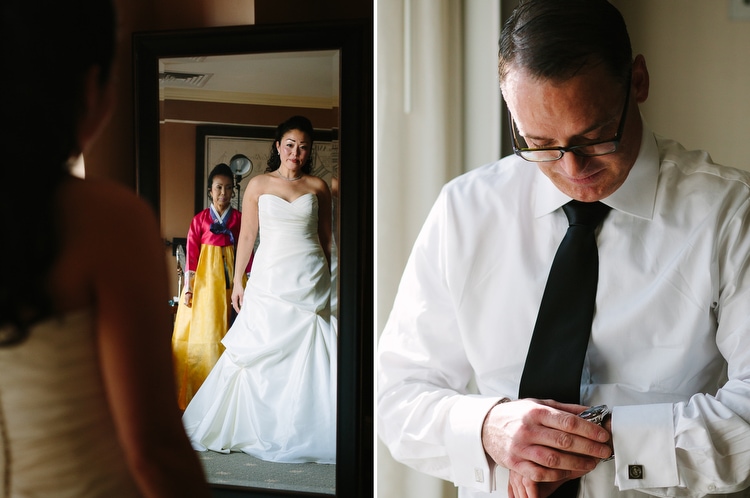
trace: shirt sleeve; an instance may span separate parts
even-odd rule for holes
[[[696,393],[687,402],[617,407],[613,409],[612,426],[615,452],[616,484],[620,490],[634,489],[656,496],[685,497],[737,493],[750,487],[750,200],[745,200],[721,229],[716,243],[715,300],[708,308],[717,316],[716,344],[727,364],[727,381],[714,393]]]
[[[615,483],[620,490],[668,487],[679,485],[679,480],[674,449],[672,404],[664,403],[660,404],[616,407],[613,410],[612,421],[616,472]]]
[[[461,343],[453,304],[443,276],[445,261],[441,239],[445,236],[443,205],[439,197],[418,237],[404,273],[390,317],[380,338],[378,356],[378,434],[395,459],[425,473],[453,482],[457,485],[488,492],[492,490],[494,469],[484,451],[481,440],[481,428],[485,416],[501,397],[470,394],[468,389],[472,376],[472,370]]]

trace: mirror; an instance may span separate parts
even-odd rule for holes
[[[335,283],[338,338],[336,465],[304,464],[267,464],[271,466],[286,466],[291,479],[279,478],[279,469],[258,468],[263,462],[246,463],[248,479],[238,483],[207,475],[216,496],[324,496],[351,497],[372,495],[372,410],[372,202],[373,170],[372,121],[372,28],[368,21],[278,25],[262,25],[135,33],[133,39],[135,99],[137,191],[156,209],[167,244],[164,257],[175,261],[171,248],[186,236],[191,217],[207,205],[205,177],[216,161],[236,164],[240,177],[238,198],[250,177],[265,170],[265,159],[277,124],[296,113],[309,117],[315,128],[316,160],[313,173],[327,180],[334,194],[334,205]],[[313,465],[328,469],[317,473],[318,485],[300,476]],[[172,294],[179,293],[176,271]],[[267,470],[272,475],[258,478]]]

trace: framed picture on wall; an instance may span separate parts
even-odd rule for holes
[[[232,200],[232,206],[241,211],[241,198],[251,178],[265,172],[274,140],[276,127],[255,126],[201,125],[196,128],[196,178],[195,211],[203,210],[210,205],[207,180],[211,170],[220,163],[228,164],[240,177],[240,181],[236,184],[235,195]],[[313,165],[312,174],[325,180],[331,188],[338,174],[338,142],[335,130],[314,130],[313,143]]]

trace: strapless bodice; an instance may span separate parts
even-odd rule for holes
[[[7,465],[0,466],[0,472],[10,471],[2,479],[10,479],[10,497],[122,497],[139,496],[124,460],[124,454],[118,442],[99,367],[93,315],[90,311],[80,311],[51,319],[33,327],[27,339],[18,345],[0,348],[0,407],[3,425],[2,454],[7,457]]]

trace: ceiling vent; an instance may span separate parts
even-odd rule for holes
[[[198,88],[203,87],[213,74],[192,73],[188,73],[169,71],[159,72],[159,82],[161,86],[180,87],[187,87]]]

